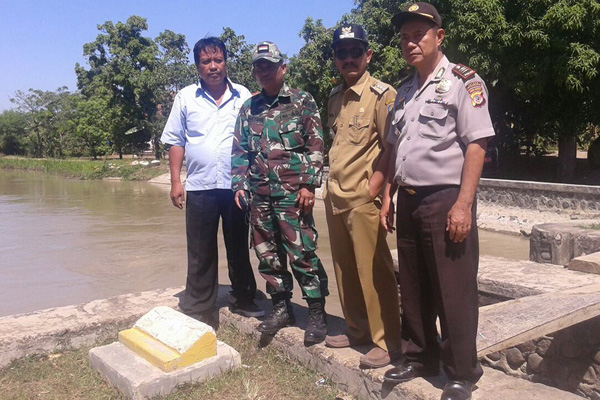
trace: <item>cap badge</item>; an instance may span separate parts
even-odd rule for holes
[[[416,4],[414,4],[408,8],[408,11],[411,12],[417,11],[419,8],[420,7]]]
[[[339,39],[352,38],[356,37],[355,36],[354,32],[352,32],[352,27],[350,26],[346,27],[342,27],[341,32],[339,36]]]
[[[435,89],[435,93],[441,94],[449,92],[451,87],[451,81],[447,79],[441,79],[439,83],[437,85]]]
[[[257,52],[260,53],[269,52],[269,46],[267,45],[259,45],[257,49]]]

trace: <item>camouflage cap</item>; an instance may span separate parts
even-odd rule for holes
[[[360,25],[356,24],[344,24],[335,30],[333,36],[333,41],[331,47],[335,48],[340,41],[345,40],[356,40],[361,41],[368,45],[367,33],[364,28]]]
[[[273,42],[268,41],[264,41],[257,44],[252,51],[252,64],[261,59],[265,59],[273,63],[277,63],[283,60],[283,56],[278,48]]]
[[[427,20],[432,22],[436,25],[441,28],[442,24],[441,18],[436,8],[431,4],[424,2],[418,2],[406,5],[400,12],[393,16],[391,21],[393,25],[395,25],[397,29],[400,29],[403,23],[410,19],[414,19],[414,18]]]

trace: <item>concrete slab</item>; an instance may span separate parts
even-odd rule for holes
[[[241,331],[261,339],[261,344],[275,347],[297,361],[318,371],[336,383],[340,389],[360,399],[377,400],[381,399],[392,400],[439,400],[447,379],[442,372],[437,378],[417,379],[394,386],[383,382],[383,376],[388,367],[370,370],[359,369],[359,357],[368,351],[369,347],[361,346],[343,349],[331,349],[319,344],[307,348],[303,344],[303,330],[296,327],[289,327],[281,330],[273,337],[262,337],[256,330],[258,320],[245,318],[231,313],[225,309],[221,309],[221,314],[224,320],[234,325]],[[571,400],[582,399],[577,395],[547,386],[508,376],[502,372],[490,368],[484,367],[484,374],[473,394],[472,400]]]
[[[541,264],[536,262],[515,260],[497,257],[480,257],[478,280],[479,290],[484,293],[488,293],[504,297],[504,299],[512,299],[552,292],[560,291],[595,284],[600,284],[600,276],[567,270],[562,266],[550,264]]]
[[[501,350],[535,339],[600,315],[600,284],[588,286],[521,298],[480,308],[477,343],[478,357]]]
[[[600,252],[596,252],[594,253],[577,257],[570,261],[568,265],[569,270],[577,271],[600,275]]]
[[[94,348],[89,353],[90,365],[101,374],[126,397],[134,400],[149,399],[154,397],[167,395],[180,385],[193,382],[198,383],[241,365],[241,359],[238,352],[223,342],[218,342],[216,356],[184,368],[171,372],[164,372],[152,365],[119,342],[108,345]]]

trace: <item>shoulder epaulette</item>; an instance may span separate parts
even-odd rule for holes
[[[384,84],[381,82],[376,80],[376,81],[371,84],[371,89],[375,91],[376,93],[381,94],[382,94],[389,89],[389,85]]]
[[[462,64],[456,64],[454,68],[452,70],[453,73],[465,81],[469,80],[470,79],[475,76],[476,72],[472,69]]]
[[[329,95],[329,97],[330,97],[341,91],[342,87],[342,85],[337,85],[339,86],[334,87],[331,91]]]

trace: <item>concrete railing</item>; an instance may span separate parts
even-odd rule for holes
[[[559,211],[583,213],[593,215],[600,214],[600,187],[596,186],[562,184],[494,179],[482,178],[478,190],[478,201],[483,202],[495,203],[502,206],[516,207],[544,211]]]

